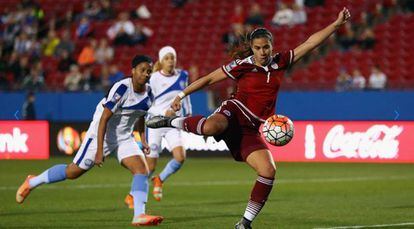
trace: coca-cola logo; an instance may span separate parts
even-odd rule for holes
[[[414,149],[413,145],[414,135],[414,121],[295,121],[296,136],[290,143],[283,147],[276,147],[269,144],[267,145],[272,153],[273,158],[278,161],[295,162],[339,162],[344,163],[349,162],[353,163],[357,162],[372,163],[414,163]]]
[[[323,143],[323,152],[326,157],[331,159],[340,157],[353,158],[358,158],[362,159],[369,158],[390,159],[398,157],[399,146],[399,142],[397,138],[403,131],[403,127],[395,125],[389,127],[386,125],[374,125],[364,132],[352,132],[350,131],[346,132],[343,125],[335,125],[328,133]]]
[[[6,153],[4,152],[14,153],[27,153],[28,151],[28,147],[26,142],[28,138],[28,134],[24,133],[21,133],[21,132],[20,128],[13,128],[12,134],[8,133],[0,133],[0,153]]]

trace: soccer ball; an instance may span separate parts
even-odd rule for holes
[[[290,142],[293,137],[294,133],[294,128],[293,123],[288,117],[281,115],[277,115],[277,114],[268,118],[265,122],[263,126],[262,132],[264,137],[266,141],[273,145],[278,146],[283,146]]]

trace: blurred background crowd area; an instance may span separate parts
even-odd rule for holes
[[[274,51],[293,49],[312,34],[335,20],[339,11],[345,6],[352,12],[352,21],[342,28],[320,48],[315,50],[286,73],[282,90],[331,90],[344,91],[355,90],[414,89],[414,46],[410,45],[414,38],[414,1],[404,0],[351,0],[347,1],[335,0],[242,0],[236,1],[206,0],[145,0],[141,1],[121,0],[0,0],[0,91],[106,91],[116,81],[130,74],[130,59],[137,54],[146,54],[156,59],[158,50],[166,44],[176,48],[178,55],[178,67],[189,70],[191,82],[231,60],[228,54],[229,49],[238,37],[257,27],[267,27],[274,35]],[[217,96],[224,97],[231,93],[234,86],[230,80],[207,89],[217,92]]]

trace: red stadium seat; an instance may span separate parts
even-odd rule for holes
[[[150,38],[145,46],[140,45],[132,47],[116,46],[114,63],[118,64],[123,71],[129,71],[129,65],[125,64],[134,54],[143,53],[156,57],[159,47],[166,45],[172,45],[177,49],[179,62],[186,66],[190,63],[197,64],[202,75],[224,63],[229,59],[225,51],[225,46],[221,42],[222,35],[230,29],[229,22],[230,16],[234,9],[234,3],[230,1],[213,0],[209,1],[189,1],[183,8],[177,9],[170,7],[171,0],[143,1],[117,0],[113,1],[113,9],[117,12],[134,10],[140,5],[145,3],[152,15],[150,19],[138,21],[154,30],[155,34]],[[373,64],[379,64],[390,71],[390,80],[397,80],[414,81],[414,47],[411,43],[414,39],[414,14],[409,15],[396,15],[384,23],[375,26],[374,31],[377,40],[374,50],[356,52],[352,51],[346,52],[332,51],[302,69],[295,69],[292,75],[292,82],[309,87],[308,82],[312,80],[323,83],[325,88],[329,83],[333,89],[339,68],[345,67],[350,71],[358,67],[367,77]],[[287,50],[295,47],[305,40],[310,35],[326,25],[326,19],[336,17],[337,11],[345,5],[351,9],[353,15],[359,15],[363,11],[373,10],[376,4],[385,1],[387,5],[390,0],[355,1],[325,0],[325,5],[321,7],[306,8],[308,19],[307,24],[294,26],[290,28],[270,28],[275,37],[275,50]],[[55,14],[59,16],[69,9],[83,10],[83,0],[38,0],[45,12],[47,19]],[[56,72],[57,61],[53,58],[43,58],[42,62],[46,71],[51,73],[47,78],[47,82],[61,88],[64,76]],[[260,5],[268,24],[276,9],[276,1],[256,0]],[[94,34],[97,39],[105,37],[107,29],[112,25],[113,21],[93,21]],[[84,46],[88,44],[88,39],[76,39],[75,57]],[[247,0],[240,1],[246,11],[250,8],[252,1]],[[2,6],[8,7],[16,1],[4,0]],[[75,34],[76,22],[71,24],[71,34]],[[95,69],[96,73],[100,71]]]

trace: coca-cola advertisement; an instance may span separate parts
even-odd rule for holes
[[[49,125],[47,121],[0,121],[0,159],[49,159]]]
[[[331,162],[359,162],[392,163],[414,163],[414,148],[412,143],[414,140],[414,122],[404,121],[380,121],[376,122],[366,121],[340,121],[336,122],[332,121],[294,121],[295,135],[290,143],[282,147],[273,146],[269,144],[271,150],[276,161]]]

